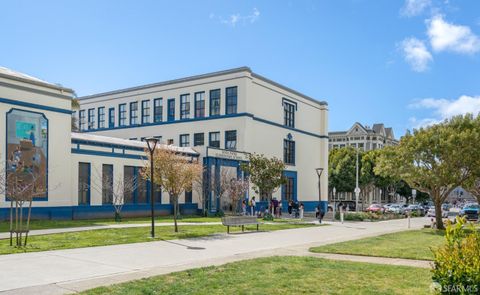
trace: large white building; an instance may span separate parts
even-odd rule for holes
[[[152,136],[160,138],[163,143],[192,148],[199,153],[207,171],[205,185],[213,186],[211,179],[218,180],[226,168],[234,176],[243,176],[239,167],[242,162],[248,161],[247,153],[257,153],[272,157],[283,159],[286,165],[285,175],[289,181],[273,196],[284,201],[291,199],[304,203],[306,210],[313,210],[319,203],[318,178],[315,168],[328,168],[328,103],[314,99],[257,74],[246,67],[234,69],[102,93],[79,98],[81,107],[75,116],[78,120],[78,127],[83,134],[93,134],[128,139],[140,140]],[[212,187],[208,187],[207,204],[209,210],[228,209],[212,192]],[[326,172],[321,175],[322,204],[326,209],[328,184]],[[200,199],[195,191],[179,198],[181,203],[198,204]],[[250,190],[250,197],[255,193]],[[259,206],[267,206],[261,202]],[[257,195],[257,200],[263,197]]]
[[[103,178],[109,176],[114,182],[132,178],[144,164],[146,146],[144,142],[71,132],[72,104],[73,90],[46,82],[24,74],[0,67],[0,140],[0,179],[4,180],[13,171],[28,171],[35,176],[36,182],[33,201],[32,218],[53,219],[69,219],[103,217],[113,217],[112,195],[105,192]],[[139,179],[139,183],[135,192],[125,196],[125,203],[122,213],[127,216],[149,215],[148,194],[148,186],[145,180]],[[5,194],[5,183],[0,183],[0,220],[9,218],[10,201]],[[168,195],[157,192],[156,199],[157,214],[169,214],[172,208],[168,201]],[[167,147],[193,158],[197,158],[198,154],[192,148]],[[197,213],[196,204],[181,204],[181,210],[188,213]]]

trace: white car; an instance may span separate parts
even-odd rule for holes
[[[429,217],[434,217],[436,216],[435,212],[435,208],[433,206],[428,210],[427,215]],[[449,211],[447,210],[443,210],[442,208],[442,218],[447,218],[449,213]]]
[[[390,213],[402,214],[404,213],[404,209],[402,205],[398,204],[394,204],[390,205],[386,211]]]

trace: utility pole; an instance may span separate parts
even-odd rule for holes
[[[359,207],[358,204],[360,191],[359,184],[359,155],[358,148],[356,148],[356,181],[355,194],[356,200],[355,198],[356,208],[355,207],[357,213],[359,211]]]

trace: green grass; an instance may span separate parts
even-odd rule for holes
[[[137,228],[102,229],[77,232],[44,235],[32,236],[28,238],[28,242],[25,248],[10,247],[8,239],[0,240],[0,254],[6,254],[30,252],[77,248],[123,244],[154,241],[150,237],[150,227],[140,227]],[[217,233],[225,233],[227,228],[222,225],[184,225],[179,227],[179,232],[175,233],[172,226],[160,226],[155,228],[157,240],[163,240],[180,239],[200,237],[211,235]],[[280,223],[276,224],[268,224],[260,225],[260,230],[270,231],[315,226],[307,224],[295,224]],[[230,232],[241,231],[240,227],[231,227]],[[245,230],[256,230],[256,226],[247,226]]]
[[[431,275],[428,269],[408,267],[328,260],[311,257],[270,257],[231,263],[221,266],[195,269],[94,289],[80,293],[85,295],[114,294],[248,294],[359,294],[429,294],[429,286],[431,282]]]
[[[351,254],[356,255],[374,256],[400,258],[427,260],[433,260],[433,256],[431,251],[431,247],[438,247],[444,243],[444,232],[427,229],[407,231],[356,240],[328,245],[311,248],[311,252],[324,253]]]
[[[97,226],[113,224],[124,224],[145,223],[149,223],[152,221],[150,219],[145,217],[146,218],[125,218],[120,222],[115,222],[114,219],[104,219],[82,220],[32,220],[30,224],[30,230],[48,229],[59,228],[77,227],[92,226]],[[189,216],[185,216],[177,222],[190,222],[194,223],[215,222],[219,222],[222,220],[218,217],[209,217]],[[173,216],[162,216],[160,217],[156,217],[156,222],[163,223],[173,222]],[[9,221],[0,221],[0,232],[9,232]]]

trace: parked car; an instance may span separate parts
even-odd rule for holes
[[[415,212],[420,216],[424,216],[425,214],[425,210],[422,206],[413,204],[411,205],[410,205],[404,210],[405,212],[405,214]]]
[[[374,213],[382,213],[384,212],[384,208],[379,204],[372,204],[364,211]]]
[[[387,212],[392,213],[400,214],[404,214],[404,210],[402,205],[398,204],[392,204],[392,205],[388,207]]]
[[[459,215],[462,216],[466,216],[464,217],[468,220],[478,220],[479,216],[480,208],[479,204],[473,203],[469,203],[471,204],[467,204],[460,210]]]
[[[430,217],[435,217],[436,215],[435,211],[435,207],[430,207],[430,208],[427,213],[427,216]],[[449,213],[449,211],[448,210],[444,210],[442,206],[442,218],[447,218]]]

